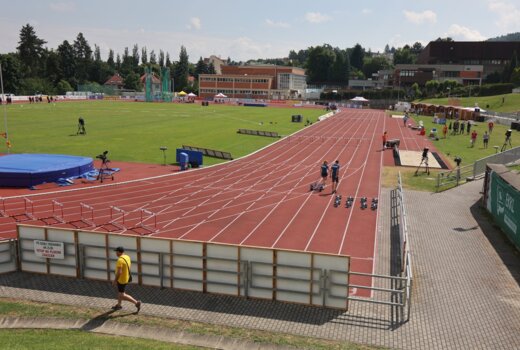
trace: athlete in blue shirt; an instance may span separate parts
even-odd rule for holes
[[[322,178],[321,183],[325,188],[326,182],[328,175],[329,170],[328,163],[327,161],[324,161],[320,168],[321,170],[321,176]]]
[[[336,160],[334,164],[331,167],[331,176],[333,189],[332,193],[336,193],[337,188],[339,181],[339,173],[340,165],[338,160]]]

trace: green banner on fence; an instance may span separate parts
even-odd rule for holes
[[[520,192],[502,179],[496,172],[492,171],[491,174],[489,186],[489,193],[487,203],[487,209],[493,216],[495,220],[506,234],[520,251]]]

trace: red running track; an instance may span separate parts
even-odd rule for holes
[[[69,222],[80,218],[80,202],[93,207],[95,227],[84,230],[105,231],[111,230],[125,234],[145,234],[157,237],[172,238],[344,255],[351,255],[351,270],[372,273],[374,262],[377,218],[378,212],[370,210],[370,199],[379,196],[382,159],[381,135],[389,119],[382,111],[368,110],[344,110],[331,117],[244,158],[211,167],[136,181],[26,196],[34,203],[34,217],[41,219],[52,216],[52,199],[63,204],[64,219]],[[334,197],[330,192],[330,179],[325,191],[319,193],[309,192],[309,184],[319,179],[320,166],[324,159],[331,163],[338,159],[341,165],[338,193],[344,197],[339,208],[333,207]],[[157,232],[153,233],[142,229],[129,229],[139,224],[141,208],[156,213]],[[24,212],[24,197],[10,197],[5,199],[5,211],[10,215]],[[124,230],[118,231],[110,223],[110,205],[128,212],[124,218]],[[0,221],[0,237],[8,238],[16,235],[14,217],[2,217]],[[347,209],[344,204],[348,195],[355,197],[354,205]],[[367,197],[369,208],[362,210],[359,203],[360,197]],[[42,220],[28,220],[23,223],[43,225]],[[54,227],[74,228],[71,224],[53,224]],[[116,215],[112,218],[122,225],[122,217]],[[149,226],[153,225],[153,217],[144,221]],[[17,219],[28,219],[22,215]]]

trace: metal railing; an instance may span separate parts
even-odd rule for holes
[[[454,187],[466,182],[468,179],[473,180],[482,176],[483,176],[486,170],[486,164],[509,164],[520,160],[520,147],[516,147],[478,160],[473,164],[457,168],[450,171],[440,172],[437,174],[436,189],[437,192],[443,189],[446,189]]]
[[[398,275],[390,275],[372,274],[349,271],[349,281],[351,281],[352,277],[369,278],[375,282],[370,286],[351,283],[348,284],[349,290],[354,288],[359,289],[370,290],[372,295],[371,299],[351,296],[349,292],[348,300],[362,302],[385,305],[390,307],[396,310],[395,315],[399,315],[397,319],[397,323],[401,324],[409,321],[410,317],[412,290],[412,273],[411,256],[408,232],[404,192],[403,192],[401,175],[399,172],[398,179],[397,192],[399,220],[399,256],[397,260],[390,263],[399,265]]]

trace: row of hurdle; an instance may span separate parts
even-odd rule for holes
[[[56,200],[51,200],[52,212],[50,215],[40,217],[35,214],[34,205],[34,201],[28,198],[24,197],[23,211],[9,212],[6,208],[6,198],[0,198],[0,217],[11,218],[17,222],[32,221],[38,221],[42,222],[47,226],[62,224],[68,224],[77,229],[89,229],[102,228],[109,232],[135,231],[143,236],[157,232],[157,214],[149,210],[140,208],[136,224],[132,226],[128,225],[128,217],[130,212],[115,206],[110,206],[110,215],[108,220],[100,224],[96,222],[94,209],[92,206],[82,202],[79,203],[80,209],[80,217],[72,220],[66,220],[64,213],[64,204]]]

